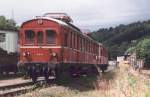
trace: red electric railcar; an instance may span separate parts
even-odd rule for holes
[[[64,70],[68,70],[70,74],[73,74],[78,71],[87,71],[87,67],[91,67],[92,68],[96,63],[103,71],[107,68],[108,64],[108,56],[106,48],[100,43],[99,43],[95,41],[85,34],[82,33],[79,28],[78,28],[72,24],[71,23],[72,19],[66,14],[62,13],[48,13],[43,16],[24,22],[21,27],[20,32],[20,52],[19,67],[24,68],[23,70],[27,71],[29,75],[33,80],[34,81],[36,81],[37,75],[42,74],[45,76],[46,80],[48,80],[49,75],[53,72],[55,72],[56,78],[62,74],[60,73]]]

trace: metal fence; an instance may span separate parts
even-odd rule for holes
[[[144,66],[144,61],[145,63],[144,59],[137,59],[136,54],[131,54],[133,55],[129,56],[127,60],[128,60],[130,65],[132,66],[134,70],[139,70],[143,68]]]

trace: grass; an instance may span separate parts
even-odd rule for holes
[[[89,76],[85,76],[78,78],[70,79],[66,79],[59,82],[61,83],[54,85],[56,86],[48,87],[49,88],[36,89],[35,91],[19,96],[20,97],[150,97],[150,79],[134,71],[126,64],[120,64],[120,68],[111,72],[105,74],[100,78],[94,75]],[[76,82],[79,82],[84,85],[77,85]]]

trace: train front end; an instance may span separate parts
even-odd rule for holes
[[[61,39],[59,25],[57,22],[49,19],[37,18],[39,19],[34,19],[26,22],[22,24],[20,31],[19,39],[20,43],[20,54],[19,63],[18,65],[20,69],[20,71],[25,73],[29,75],[33,80],[34,81],[36,81],[38,75],[44,75],[47,80],[49,76],[52,72],[52,71],[56,69],[57,65],[59,65],[59,64],[61,60],[61,53],[60,55],[61,49]]]

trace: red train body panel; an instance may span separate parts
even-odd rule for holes
[[[56,68],[58,64],[61,65],[62,63],[65,64],[76,64],[77,67],[80,64],[84,64],[82,65],[86,66],[86,64],[97,64],[100,66],[104,66],[108,64],[108,56],[106,48],[101,44],[93,40],[85,34],[84,34],[76,27],[70,23],[69,22],[65,22],[61,20],[47,17],[38,17],[37,19],[33,19],[26,22],[22,24],[20,31],[20,57],[19,62],[20,64],[24,64],[25,67],[26,63],[28,66],[32,64],[52,64],[50,63],[57,64],[53,67]]]

